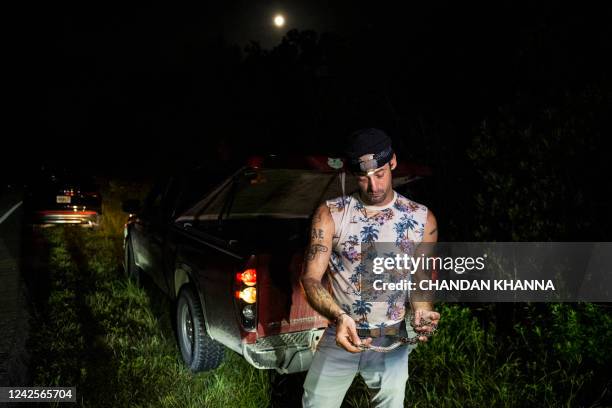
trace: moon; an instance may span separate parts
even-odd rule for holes
[[[279,14],[277,14],[274,18],[274,25],[279,28],[284,26],[285,24],[285,18],[283,15]]]

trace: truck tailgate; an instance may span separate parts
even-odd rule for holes
[[[257,337],[322,328],[327,327],[328,321],[317,312],[308,304],[299,281],[303,259],[303,249],[282,252],[272,255],[268,254],[258,256],[258,314]]]

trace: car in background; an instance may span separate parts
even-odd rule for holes
[[[357,187],[356,181],[341,171],[342,163],[332,159],[314,157],[286,160],[256,157],[249,160],[248,164],[226,177],[212,176],[207,169],[199,169],[158,182],[142,204],[133,200],[123,202],[123,209],[130,214],[124,233],[125,269],[128,275],[138,283],[144,273],[174,302],[178,345],[185,364],[194,372],[214,369],[222,362],[226,347],[240,354],[252,365],[261,369],[274,369],[281,373],[292,373],[308,370],[315,348],[328,322],[308,304],[300,284],[304,250],[308,242],[311,215],[323,200],[354,191]]]
[[[28,182],[25,189],[24,200],[27,221],[31,224],[38,225],[70,224],[91,227],[98,226],[102,213],[102,196],[98,185],[93,178],[62,170],[51,171],[44,169]]]

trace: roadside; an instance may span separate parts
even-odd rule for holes
[[[0,334],[0,386],[23,385],[28,383],[28,355],[26,349],[26,342],[29,330],[29,316],[25,285],[20,271],[22,224],[23,213],[21,203],[22,196],[19,191],[9,190],[0,197]]]

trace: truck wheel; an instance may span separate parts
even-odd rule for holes
[[[198,297],[193,288],[187,285],[182,288],[180,292],[177,304],[177,327],[178,341],[183,360],[190,370],[194,372],[205,371],[215,369],[222,363],[224,356],[224,347],[210,337],[206,331],[202,308]]]
[[[126,275],[129,279],[133,280],[136,285],[140,287],[141,279],[141,273],[138,267],[135,263],[134,259],[134,255],[131,240],[129,237],[126,241],[124,253],[125,253],[124,267]]]

